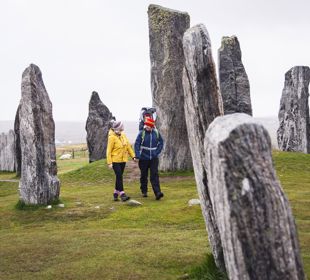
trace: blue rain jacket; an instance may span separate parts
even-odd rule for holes
[[[134,147],[135,147],[135,154],[138,159],[143,160],[150,160],[154,158],[157,158],[162,150],[163,146],[163,140],[159,132],[158,131],[156,132],[153,128],[153,130],[149,132],[145,130],[141,130],[138,135],[136,139]],[[144,133],[144,139],[142,139],[143,137],[142,137]]]

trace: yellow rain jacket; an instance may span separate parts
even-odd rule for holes
[[[112,129],[110,129],[108,138],[107,153],[107,164],[111,164],[113,162],[127,162],[128,160],[128,155],[130,155],[133,159],[135,156],[135,154],[125,134],[122,131],[121,135],[117,135]]]

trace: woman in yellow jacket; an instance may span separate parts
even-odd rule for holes
[[[123,186],[123,174],[129,154],[133,160],[136,161],[135,155],[133,150],[126,136],[123,131],[124,129],[123,123],[120,121],[116,121],[112,123],[112,127],[109,132],[107,150],[107,163],[109,168],[113,168],[116,177],[115,188],[113,196],[114,197],[114,201],[118,201],[118,197],[120,196],[121,200],[125,201],[131,198],[125,194]]]

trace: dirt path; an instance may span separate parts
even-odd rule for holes
[[[140,175],[140,170],[138,166],[138,163],[135,163],[135,162],[131,160],[126,163],[126,172],[124,176],[124,180],[127,182],[138,181],[139,183]],[[160,182],[180,181],[185,180],[187,180],[192,177],[190,176],[160,176]]]
[[[139,180],[140,176],[140,170],[137,163],[131,160],[126,163],[126,172],[124,176],[124,180],[128,182],[137,181]]]

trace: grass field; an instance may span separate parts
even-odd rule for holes
[[[16,182],[0,182],[0,279],[175,279],[189,272],[204,260],[206,254],[210,252],[204,223],[199,206],[188,207],[188,200],[197,197],[193,173],[161,174],[162,189],[166,197],[161,201],[156,201],[152,195],[147,198],[140,198],[138,179],[131,174],[138,174],[137,166],[130,164],[131,173],[125,175],[125,189],[132,198],[140,201],[144,204],[139,207],[131,207],[123,203],[112,201],[113,183],[112,171],[108,170],[104,161],[88,164],[86,158],[82,155],[66,161],[58,161],[59,177],[61,181],[61,200],[65,205],[65,209],[55,206],[51,209],[44,208],[19,210],[15,208],[18,198]],[[292,153],[274,152],[274,160],[278,176],[291,203],[298,227],[303,259],[306,272],[310,276],[310,155]],[[16,179],[14,173],[0,173],[0,180]]]

